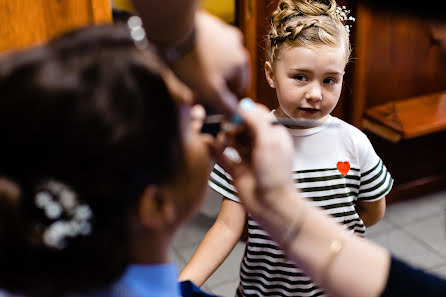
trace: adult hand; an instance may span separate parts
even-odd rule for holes
[[[215,110],[223,113],[229,116],[233,114],[237,107],[238,99],[244,95],[250,83],[250,69],[248,52],[243,45],[243,38],[241,32],[234,27],[224,23],[217,18],[205,12],[196,12],[196,44],[194,49],[172,66],[172,69],[178,77],[190,87],[194,93],[197,103],[209,106]]]
[[[250,214],[260,221],[263,221],[262,215],[266,211],[270,212],[281,211],[279,208],[288,204],[280,200],[289,197],[295,197],[296,191],[292,178],[293,147],[291,138],[285,128],[279,125],[272,125],[268,109],[264,106],[244,99],[239,110],[245,124],[239,131],[234,131],[227,136],[230,140],[229,144],[237,150],[241,156],[241,161],[231,159],[223,154],[217,162],[232,176],[234,184],[238,192],[238,196]]]

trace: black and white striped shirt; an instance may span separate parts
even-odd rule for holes
[[[308,199],[308,203],[322,208],[324,212],[331,215],[335,221],[342,223],[350,231],[364,237],[365,227],[363,222],[355,210],[356,201],[375,201],[384,197],[391,189],[393,181],[382,161],[377,155],[366,135],[356,128],[334,117],[330,117],[325,125],[308,129],[295,130],[289,129],[294,139],[295,155],[293,163],[293,177],[302,196]],[[309,277],[284,257],[282,250],[272,241],[267,233],[253,220],[248,215],[248,239],[245,254],[241,264],[240,275],[240,283],[236,296],[325,296],[323,291],[317,287]],[[210,176],[209,184],[215,191],[232,200],[239,201],[230,176],[216,164]]]

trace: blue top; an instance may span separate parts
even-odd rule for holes
[[[129,266],[119,281],[107,289],[98,291],[92,294],[82,295],[82,297],[209,297],[214,296],[203,292],[191,282],[186,282],[178,283],[178,270],[176,264],[173,263],[169,264],[158,264],[154,265],[142,264],[134,264]]]
[[[140,264],[130,265],[119,281],[105,289],[99,290],[92,293],[83,295],[71,295],[71,297],[217,297],[201,291],[196,285],[189,281],[178,283],[178,272],[176,264],[170,264],[160,264],[156,265]],[[6,292],[0,289],[0,297],[5,297],[9,296]]]
[[[130,265],[122,277],[115,286],[134,294],[132,296],[157,297],[181,297],[180,288],[178,284],[178,273],[177,266],[172,263],[170,264],[164,264],[150,265],[136,264]]]

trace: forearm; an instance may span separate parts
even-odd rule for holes
[[[286,231],[283,226],[292,226],[296,221],[296,213],[303,215],[302,225],[295,237],[290,240],[286,249],[287,257],[295,262],[326,290],[334,296],[379,296],[385,286],[389,268],[390,258],[386,250],[366,240],[347,234],[340,225],[336,224],[329,217],[318,210],[305,204],[303,199],[290,192],[289,199],[281,199],[281,203],[272,203],[264,211],[269,214],[261,219],[262,223],[279,244],[283,240],[282,236]],[[339,253],[334,255],[330,255],[330,245],[335,241],[341,242],[343,247]]]
[[[195,21],[195,14],[197,9],[198,1],[194,0],[132,0],[133,5],[138,14],[142,19],[145,30],[148,37],[151,41],[159,45],[167,45],[178,42],[191,31]]]
[[[208,232],[186,266],[181,272],[179,278],[180,281],[190,280],[191,281],[198,286],[202,286],[205,281],[215,272],[231,252],[241,236],[220,222],[217,221]]]

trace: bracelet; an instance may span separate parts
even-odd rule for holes
[[[161,58],[170,66],[175,64],[183,57],[194,49],[196,42],[196,37],[197,33],[195,24],[185,37],[175,44],[170,46],[162,47],[158,47],[158,52]]]
[[[344,243],[342,238],[339,238],[332,241],[329,246],[329,250],[326,262],[323,266],[321,270],[321,278],[320,282],[322,285],[327,278],[329,273],[329,270],[332,265],[332,264],[336,258],[343,249],[344,247]]]
[[[307,211],[306,212],[303,205],[299,213],[298,217],[293,224],[292,224],[290,228],[288,228],[283,237],[281,245],[283,251],[287,250],[292,240],[297,237],[301,230],[302,230],[303,224],[304,223]]]

